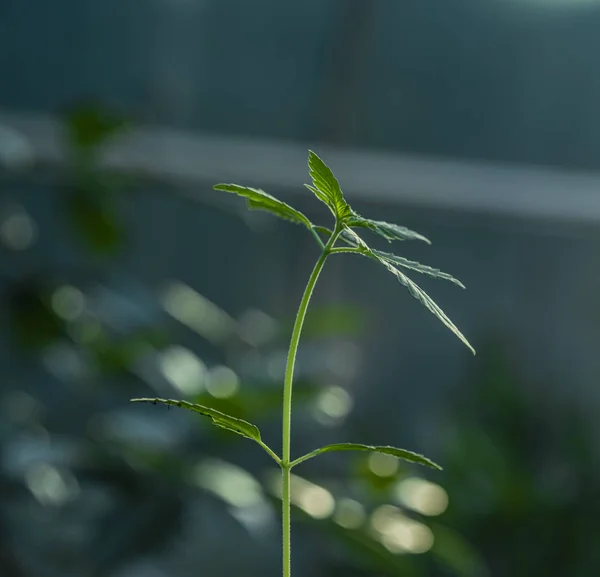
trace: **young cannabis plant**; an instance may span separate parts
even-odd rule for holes
[[[351,443],[341,443],[324,446],[295,459],[291,458],[291,444],[292,389],[295,363],[303,324],[314,287],[328,257],[344,253],[354,254],[369,258],[382,265],[397,278],[400,283],[408,289],[409,293],[429,310],[474,353],[468,341],[442,310],[404,271],[410,271],[449,281],[463,288],[462,283],[448,274],[397,255],[370,248],[357,231],[365,229],[390,241],[417,240],[431,244],[427,238],[402,226],[364,218],[352,209],[345,199],[339,184],[329,167],[314,152],[309,151],[308,164],[312,185],[305,185],[322,202],[329,208],[335,219],[333,230],[315,225],[301,212],[261,190],[233,184],[216,184],[213,189],[236,194],[246,198],[249,209],[267,211],[281,218],[306,227],[313,235],[320,248],[321,252],[307,283],[295,320],[288,352],[283,391],[283,413],[282,452],[280,456],[262,441],[258,427],[252,424],[208,407],[183,401],[149,398],[131,399],[135,402],[159,403],[185,408],[210,418],[213,424],[254,441],[268,453],[281,469],[282,477],[283,573],[283,577],[291,577],[290,527],[291,523],[290,486],[292,468],[323,453],[334,451],[367,451],[383,453],[411,462],[439,469],[440,467],[422,455],[403,449],[387,446],[373,446]]]

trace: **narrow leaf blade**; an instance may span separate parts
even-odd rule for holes
[[[475,354],[475,350],[466,338],[443,311],[424,290],[397,268],[390,259],[392,257],[402,260],[402,257],[398,257],[389,253],[380,253],[371,249],[353,229],[346,227],[341,235],[341,239],[353,248],[357,249],[357,253],[377,261],[396,277],[399,282],[408,289],[409,293],[429,310],[433,314],[457,337],[466,345],[473,354]],[[406,268],[412,268],[408,264],[412,265],[420,264],[404,259],[403,264]],[[433,269],[424,265],[419,265],[431,270],[427,272],[423,269],[416,271],[425,274],[432,274]],[[442,273],[445,277],[447,273]],[[416,270],[413,266],[412,270]]]
[[[310,190],[323,202],[328,206],[335,217],[339,220],[344,220],[348,218],[352,215],[352,210],[344,198],[341,188],[331,169],[325,163],[317,154],[309,150],[308,162],[309,172],[314,185],[304,185]]]
[[[440,270],[405,258],[394,254],[381,251],[373,250],[372,252],[377,256],[389,262],[409,270],[435,278],[446,280],[464,289],[466,288],[463,283],[451,275]]]
[[[184,401],[156,398],[133,398],[130,402],[140,402],[149,403],[154,405],[161,404],[183,408],[202,415],[209,417],[214,425],[238,434],[262,444],[261,437],[259,430],[256,426],[246,421],[231,416],[206,406]]]
[[[474,349],[466,338],[439,306],[433,300],[430,296],[413,281],[389,262],[382,258],[371,252],[371,256],[383,264],[388,271],[392,273],[403,286],[405,286],[411,295],[422,304],[433,314],[457,337],[466,345],[473,354],[476,354]]]
[[[213,186],[213,189],[235,194],[247,198],[248,207],[252,210],[261,210],[269,212],[274,215],[297,224],[301,224],[310,229],[313,225],[310,221],[304,214],[262,190],[235,184],[220,183]]]
[[[365,228],[384,238],[389,242],[396,240],[402,241],[407,240],[419,240],[427,244],[431,244],[430,240],[421,234],[414,231],[403,226],[383,221],[378,221],[366,218],[354,213],[353,218],[348,223],[349,226]]]
[[[390,446],[375,446],[353,443],[338,443],[325,446],[315,450],[298,459],[296,463],[302,462],[323,453],[329,452],[350,451],[364,451],[375,452],[390,455],[409,462],[418,464],[439,470],[443,470],[440,466],[424,456],[414,452]]]

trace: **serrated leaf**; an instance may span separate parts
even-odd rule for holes
[[[394,274],[399,282],[408,289],[409,293],[429,310],[433,314],[468,347],[471,352],[475,355],[475,351],[466,338],[437,304],[433,300],[430,296],[413,281],[389,262],[372,252],[371,255],[388,269],[392,274]]]
[[[372,250],[373,253],[378,256],[389,262],[407,269],[435,278],[446,280],[464,289],[465,289],[464,284],[450,274],[442,272],[441,270],[416,262],[394,254],[376,250]]]
[[[312,223],[304,214],[262,190],[235,184],[228,184],[223,183],[214,185],[213,189],[236,194],[247,199],[248,208],[255,210],[261,210],[269,212],[280,218],[299,224],[303,225],[310,229],[312,228]]]
[[[474,355],[475,351],[466,338],[443,311],[424,290],[402,272],[395,267],[394,264],[370,248],[354,230],[347,228],[342,233],[341,238],[352,247],[355,248],[357,253],[375,260],[381,264],[396,277],[399,282],[408,289],[409,293],[428,309],[433,314],[466,345]],[[425,274],[423,271],[417,271]],[[382,253],[387,255],[390,253]]]
[[[258,428],[254,425],[246,421],[231,416],[206,406],[184,401],[172,400],[157,398],[134,398],[130,402],[142,402],[154,404],[163,404],[186,409],[211,418],[214,425],[233,432],[262,444],[261,436]]]
[[[367,254],[372,252],[370,248],[358,234],[353,230],[351,228],[345,227],[340,235],[340,239],[345,242],[353,248],[359,249]]]
[[[344,221],[352,215],[352,210],[346,201],[344,197],[339,183],[331,170],[317,154],[309,150],[308,162],[309,172],[314,185],[304,185],[317,196],[317,198],[327,205],[337,220]]]
[[[338,443],[325,446],[315,450],[294,461],[293,466],[320,454],[328,452],[349,451],[364,451],[375,452],[390,455],[403,460],[440,470],[443,470],[440,466],[424,456],[414,452],[390,446],[375,446],[353,443]]]
[[[378,221],[364,218],[354,212],[352,219],[348,222],[348,226],[359,227],[365,228],[384,238],[389,242],[396,240],[404,241],[405,240],[418,240],[426,243],[431,244],[430,240],[421,234],[402,226],[396,224],[388,223],[384,221]]]

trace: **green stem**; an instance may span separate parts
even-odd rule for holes
[[[283,550],[283,577],[291,577],[291,501],[290,496],[291,469],[288,463],[281,465],[282,471],[282,506]]]
[[[284,382],[283,415],[282,446],[282,456],[280,465],[282,470],[282,517],[283,539],[283,577],[291,577],[291,502],[290,498],[291,464],[291,427],[292,405],[292,390],[295,362],[302,329],[309,303],[316,283],[327,258],[342,230],[336,226],[321,254],[309,278],[296,316],[287,358]]]
[[[323,242],[319,236],[317,231],[314,226],[310,228],[310,230],[320,247],[323,251],[325,248],[325,246]]]
[[[329,252],[330,254],[347,253],[352,253],[363,254],[363,253],[359,248],[345,247],[340,247],[336,248],[332,248]]]
[[[273,459],[278,465],[281,465],[281,460],[277,454],[268,446],[263,442],[262,441],[258,441],[258,443]]]

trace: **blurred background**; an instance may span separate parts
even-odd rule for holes
[[[315,577],[497,577],[589,577],[600,574],[600,473],[598,451],[600,308],[600,71],[600,3],[593,0],[448,0],[436,4],[411,0],[308,0],[286,4],[269,0],[64,0],[0,0],[0,576],[5,577],[171,577],[281,574],[277,470],[258,448],[183,411],[127,404],[134,395],[194,399],[257,423],[270,446],[279,447],[282,370],[293,317],[317,251],[314,239],[298,228],[246,210],[243,202],[210,190],[215,181],[260,186],[326,225],[330,216],[306,190],[306,149],[313,148],[332,166],[350,202],[360,213],[411,227],[433,239],[433,247],[400,244],[397,253],[448,271],[464,281],[468,290],[417,278],[479,350],[475,358],[389,276],[363,259],[332,258],[317,288],[300,353],[295,392],[294,454],[336,441],[391,444],[424,453],[444,466],[442,474],[369,455],[331,454],[297,469],[294,484],[294,574]]]

